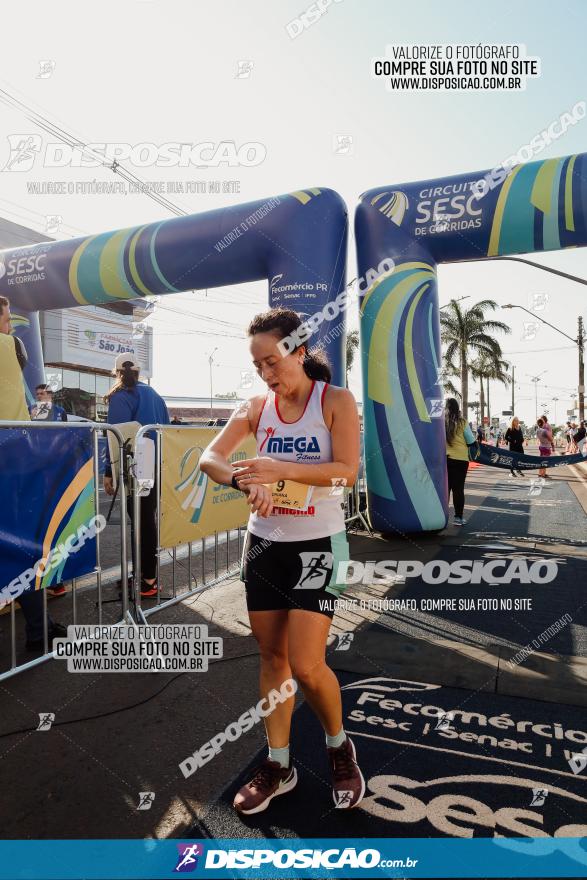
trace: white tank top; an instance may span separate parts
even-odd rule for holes
[[[269,391],[265,399],[256,430],[257,456],[268,456],[277,460],[297,462],[303,464],[316,464],[333,461],[331,435],[324,421],[322,407],[328,383],[313,380],[312,388],[302,415],[294,422],[286,422],[280,417],[278,400],[274,392]],[[274,508],[271,517],[260,517],[254,511],[250,514],[248,528],[254,535],[274,541],[303,541],[326,537],[344,531],[344,492],[340,489],[329,487],[314,487],[307,511],[293,511],[286,508]]]

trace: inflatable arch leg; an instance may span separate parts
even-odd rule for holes
[[[436,291],[436,264],[444,262],[485,259],[498,256],[583,246],[587,244],[587,153],[520,165],[511,170],[496,169],[447,178],[373,189],[363,194],[356,213],[355,226],[359,277],[365,278],[385,259],[395,261],[394,271],[381,274],[361,297],[361,333],[366,467],[370,518],[374,528],[386,532],[419,532],[443,528],[447,519],[446,456],[442,404],[444,395],[438,373],[441,361],[438,307]]]

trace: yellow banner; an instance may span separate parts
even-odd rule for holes
[[[204,450],[221,429],[217,428],[183,428],[165,427],[162,432],[162,471],[160,543],[162,548],[170,548],[180,544],[198,540],[207,535],[244,525],[248,521],[249,509],[243,494],[231,487],[215,483],[199,470],[199,460]],[[230,461],[238,461],[256,456],[255,438],[251,437],[231,457]]]
[[[29,421],[30,417],[26,402],[22,372],[16,355],[15,342],[12,336],[0,332],[0,420],[13,421]]]

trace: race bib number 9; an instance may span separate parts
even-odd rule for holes
[[[306,510],[309,505],[313,490],[313,487],[295,482],[290,480],[280,480],[270,485],[273,499],[273,506],[297,510]]]

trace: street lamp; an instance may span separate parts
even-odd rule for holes
[[[578,317],[578,331],[577,338],[573,338],[552,324],[533,312],[520,305],[510,304],[506,304],[501,307],[505,309],[519,308],[531,315],[535,318],[561,334],[578,346],[578,363],[579,369],[578,386],[579,420],[585,419],[584,408],[584,332],[582,315]]]
[[[209,363],[210,387],[210,418],[213,419],[213,395],[212,374],[213,356],[218,347],[215,348],[208,357]]]
[[[535,390],[535,419],[537,422],[538,416],[537,399],[537,395],[538,383],[543,375],[548,371],[546,370],[536,376],[531,376],[527,374],[531,379],[534,384]]]

